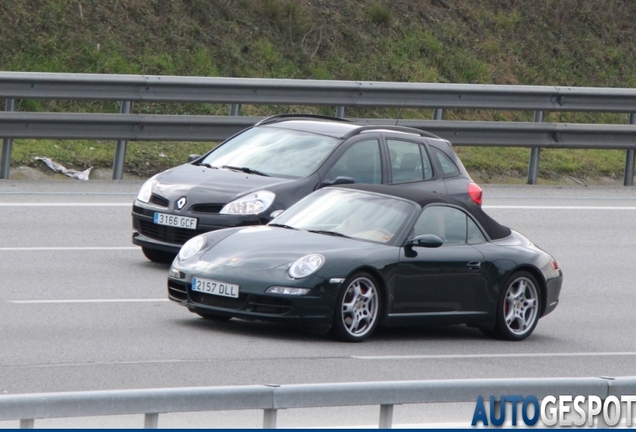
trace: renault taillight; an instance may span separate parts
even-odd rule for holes
[[[482,188],[472,181],[468,186],[468,193],[471,198],[476,204],[481,206],[482,202],[483,191]]]

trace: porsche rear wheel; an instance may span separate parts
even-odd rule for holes
[[[524,271],[513,273],[504,286],[499,299],[497,309],[496,327],[493,331],[493,336],[500,339],[519,341],[528,337],[534,330],[538,322],[540,316],[541,294],[539,285],[534,276],[529,273]]]
[[[345,281],[337,299],[334,315],[333,332],[335,337],[340,340],[350,342],[361,342],[370,336],[377,326],[380,317],[381,307],[381,299],[378,282],[372,275],[366,272],[360,272],[351,276]]]
[[[142,247],[142,251],[146,258],[153,262],[162,263],[172,263],[177,254],[168,252]]]

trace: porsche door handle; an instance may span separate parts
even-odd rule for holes
[[[468,262],[466,265],[468,268],[476,270],[479,270],[481,266],[481,262],[479,261],[471,261],[473,262]]]

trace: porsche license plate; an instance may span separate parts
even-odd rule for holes
[[[203,293],[221,296],[237,298],[239,297],[239,285],[230,284],[214,280],[199,278],[193,278],[191,287],[193,291],[201,292]]]
[[[181,216],[167,214],[155,212],[154,215],[153,221],[155,224],[175,227],[195,230],[197,228],[197,224],[198,220],[196,218]]]

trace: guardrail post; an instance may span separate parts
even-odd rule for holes
[[[241,104],[231,104],[230,109],[230,116],[240,116]]]
[[[277,418],[277,409],[264,409],[263,416],[263,428],[266,429],[272,429],[276,428]]]
[[[2,154],[0,170],[0,179],[9,179],[9,174],[11,161],[12,143],[12,139],[6,137],[3,141]],[[15,111],[15,99],[7,99],[5,106],[5,111]]]
[[[537,184],[539,162],[540,152],[540,147],[532,147],[531,150],[529,165],[528,173],[527,184]],[[534,122],[543,122],[544,111],[535,111]]]
[[[395,407],[391,404],[392,405],[382,405],[380,406],[379,429],[388,429],[392,428],[393,408]]]
[[[635,153],[633,149],[626,150],[626,159],[624,177],[624,186],[633,186],[634,170],[634,163]]]
[[[144,417],[144,428],[147,429],[154,429],[158,428],[158,420],[159,414],[157,413],[146,413]]]
[[[34,419],[21,419],[20,422],[20,429],[33,429],[34,427]]]
[[[626,158],[624,176],[624,186],[633,186],[634,172],[634,167],[635,149],[630,149],[626,151]],[[636,113],[630,113],[630,124],[635,126],[636,122]]]
[[[346,117],[345,116],[345,107],[343,106],[340,106],[336,107],[335,117],[342,118]]]
[[[121,180],[123,176],[123,170],[125,158],[127,142],[126,140],[118,140],[116,146],[116,150],[113,165],[113,171],[112,180]],[[131,101],[123,101],[121,103],[120,114],[129,114],[131,109]]]
[[[443,109],[434,109],[432,119],[435,120],[442,120],[443,114]]]

